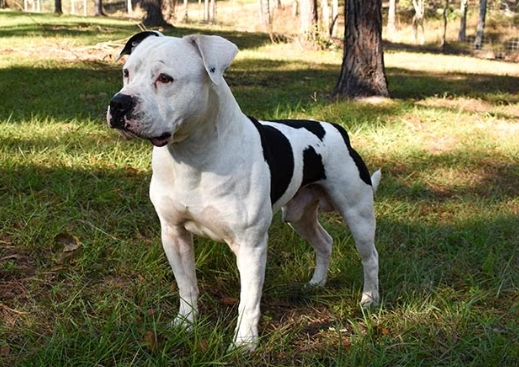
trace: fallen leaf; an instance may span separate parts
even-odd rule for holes
[[[56,243],[64,245],[63,252],[71,252],[77,250],[81,245],[81,244],[78,238],[68,233],[64,232],[57,234],[54,239]]]
[[[204,351],[206,351],[208,348],[208,342],[206,340],[202,340],[197,344],[197,348],[196,349],[201,352]]]
[[[230,297],[224,297],[220,299],[220,303],[227,306],[232,306],[238,303],[239,301],[239,299],[238,298]]]
[[[58,233],[54,238],[55,243],[59,246],[63,246],[61,253],[58,254],[55,261],[58,264],[62,264],[71,260],[75,255],[80,248],[81,244],[78,238],[66,232]]]
[[[10,353],[10,349],[9,345],[4,345],[0,346],[0,356],[5,357],[7,357]]]
[[[144,335],[142,344],[146,347],[152,352],[158,351],[157,350],[157,339],[155,333],[152,331],[146,331]]]

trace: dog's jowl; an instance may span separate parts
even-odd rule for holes
[[[318,222],[318,211],[336,211],[341,214],[352,233],[361,258],[364,272],[364,285],[361,304],[367,306],[378,303],[378,257],[374,242],[376,224],[373,207],[374,193],[381,177],[379,170],[370,176],[365,164],[351,145],[346,130],[332,123],[304,120],[259,121],[242,113],[222,75],[239,51],[234,44],[220,37],[195,35],[181,38],[165,37],[160,32],[148,31],[132,36],[119,56],[129,55],[123,67],[124,86],[113,98],[107,112],[108,125],[126,135],[149,140],[153,145],[152,170],[150,196],[160,221],[162,244],[178,285],[180,304],[175,324],[188,328],[194,323],[197,313],[198,291],[192,236],[199,235],[227,243],[236,256],[241,285],[238,321],[232,346],[252,350],[257,346],[261,296],[265,273],[268,229],[274,213],[281,209],[283,220],[312,245],[316,253],[315,269],[309,284],[323,286],[326,281],[333,240]]]

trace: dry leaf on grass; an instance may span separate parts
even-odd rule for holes
[[[70,261],[77,253],[81,246],[81,243],[78,238],[68,233],[63,232],[56,235],[54,239],[55,243],[60,246],[63,246],[60,253],[57,256],[55,262],[58,264],[62,264]]]
[[[144,333],[144,336],[141,344],[152,352],[156,352],[158,348],[156,334],[152,331],[148,331]]]
[[[9,345],[4,345],[0,346],[0,356],[5,357],[7,357],[10,353],[10,349]]]

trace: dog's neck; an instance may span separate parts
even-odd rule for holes
[[[211,157],[210,151],[222,151],[221,144],[232,140],[224,138],[226,136],[242,136],[243,125],[238,122],[243,121],[238,115],[244,116],[228,85],[224,82],[219,85],[212,84],[209,88],[209,94],[208,103],[201,115],[198,118],[182,123],[186,127],[175,134],[172,142],[167,146],[171,154],[175,159],[186,163],[195,161],[200,163],[200,159],[207,159]]]

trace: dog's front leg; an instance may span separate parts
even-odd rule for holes
[[[267,242],[267,234],[264,239],[255,245],[240,245],[231,247],[237,258],[237,264],[240,275],[240,282],[241,286],[238,321],[231,349],[238,348],[248,351],[252,351],[258,346],[258,325],[260,317],[260,304],[265,273]]]
[[[174,326],[181,326],[190,329],[194,322],[198,312],[197,303],[199,292],[197,284],[195,265],[194,250],[192,236],[184,227],[176,226],[170,226],[162,222],[161,233],[163,247],[168,260],[171,266],[179,289],[180,305],[178,314],[174,321]]]

